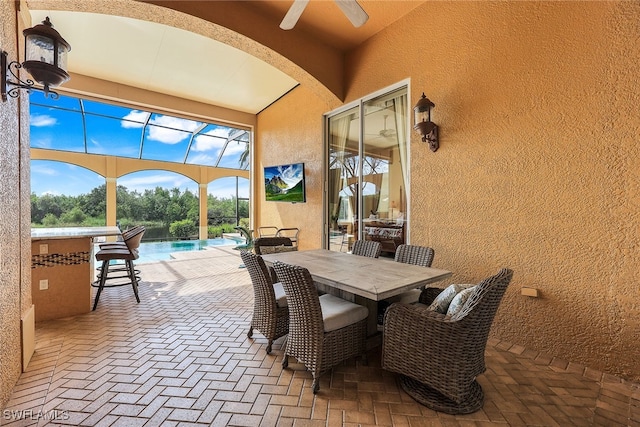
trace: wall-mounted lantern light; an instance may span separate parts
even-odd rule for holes
[[[19,95],[19,89],[36,90],[43,91],[46,96],[50,95],[55,99],[59,97],[58,93],[49,90],[69,80],[70,77],[66,70],[67,66],[67,53],[71,50],[70,46],[53,27],[48,16],[43,23],[23,31],[25,39],[25,61],[21,64],[16,61],[7,62],[8,53],[4,51],[0,52],[1,78],[0,87],[2,100],[6,101],[8,96],[16,99]],[[35,81],[28,79],[24,81],[18,77],[18,71],[21,67],[29,72]],[[35,82],[41,84],[42,88],[35,86]],[[10,80],[11,77],[17,80]]]
[[[423,142],[428,142],[431,151],[435,152],[439,147],[438,130],[438,126],[432,122],[430,114],[431,110],[435,106],[423,93],[420,100],[417,103],[414,108],[414,116],[415,123],[414,128],[421,136]]]

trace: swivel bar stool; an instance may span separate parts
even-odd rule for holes
[[[108,246],[98,251],[95,256],[97,261],[103,262],[99,268],[99,279],[91,285],[98,288],[94,299],[93,310],[96,309],[101,293],[104,288],[131,285],[138,303],[140,302],[138,291],[138,285],[140,278],[134,267],[133,261],[139,258],[138,249],[140,242],[145,231],[145,227],[139,227],[128,234],[124,241],[125,245]],[[118,261],[124,261],[124,267],[119,267],[114,263]],[[106,283],[114,279],[114,283]]]

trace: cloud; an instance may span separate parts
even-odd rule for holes
[[[31,165],[31,173],[33,174],[37,174],[49,176],[58,176],[59,174],[58,170],[52,167],[50,167],[46,165],[37,163],[38,162],[32,162]]]
[[[124,117],[121,122],[121,126],[124,128],[142,128],[144,123],[146,122],[150,114],[151,113],[137,110],[133,110]]]
[[[53,126],[57,124],[57,118],[47,115],[32,114],[30,117],[30,125],[34,127],[44,127]]]
[[[296,185],[302,178],[302,167],[299,165],[292,165],[285,166],[279,166],[278,170],[280,178],[290,187]]]
[[[237,141],[233,141],[228,144],[226,151],[225,149],[225,155],[231,155],[240,153],[244,152],[246,147],[246,143],[238,143]]]
[[[220,198],[226,198],[235,197],[236,191],[236,179],[233,177],[227,177],[214,180],[208,184],[208,188],[207,190],[208,194]],[[238,195],[242,198],[248,198],[250,193],[249,186],[249,179],[240,178],[238,181]]]
[[[94,138],[90,138],[89,141],[92,146],[99,150],[100,149],[102,149],[102,145],[101,142]]]
[[[50,136],[35,138],[32,134],[31,143],[31,147],[36,148],[42,148],[47,149],[52,147],[52,141]]]
[[[147,127],[148,133],[148,139],[167,144],[176,144],[188,138],[201,124],[198,122],[174,117],[158,115],[151,120],[149,124],[156,125]]]
[[[166,172],[168,173],[135,173],[130,175],[130,176],[118,179],[117,184],[125,186],[130,191],[134,191],[143,192],[148,189],[154,189],[158,186],[169,189],[178,188],[183,191],[187,189],[193,192],[197,192],[197,184],[192,180],[182,175]]]
[[[201,153],[190,157],[187,162],[188,164],[201,165],[213,165],[214,163],[217,159],[217,155],[215,156],[210,155],[205,153]]]
[[[205,151],[218,150],[223,147],[226,140],[228,136],[228,130],[221,130],[221,128],[217,128],[216,130],[208,132],[204,134],[196,136],[193,143],[191,150],[194,151]]]

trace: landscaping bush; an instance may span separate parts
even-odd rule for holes
[[[169,228],[169,232],[173,237],[178,238],[188,238],[193,236],[197,236],[198,232],[198,228],[192,220],[186,219],[185,220],[175,221],[171,223]]]

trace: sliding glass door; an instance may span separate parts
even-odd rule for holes
[[[408,166],[407,155],[408,125],[407,88],[403,86],[396,89],[362,100],[355,105],[327,116],[326,123],[328,141],[327,200],[326,204],[328,221],[327,246],[330,250],[348,252],[354,241],[360,239],[376,240],[382,244],[383,254],[392,255],[398,245],[406,242],[408,221],[407,210]]]

